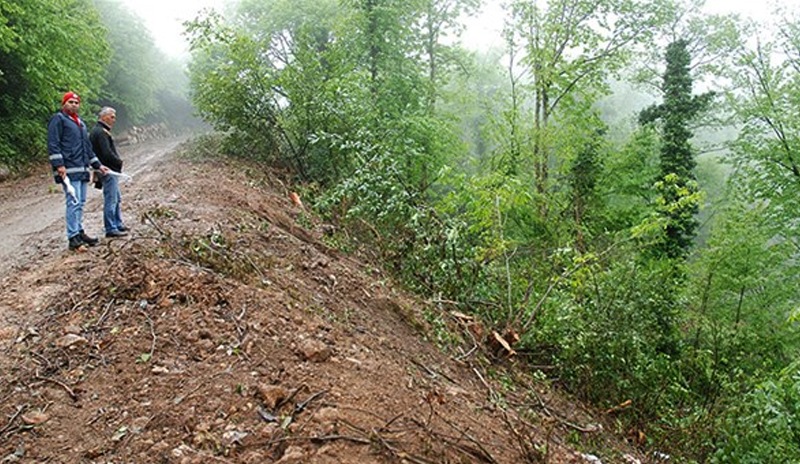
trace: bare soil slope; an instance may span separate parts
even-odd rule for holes
[[[201,160],[177,154],[192,151],[177,140],[161,140],[122,149],[133,182],[123,185],[123,213],[134,232],[126,239],[106,240],[86,253],[67,252],[63,228],[63,198],[43,168],[41,176],[0,185],[0,207],[3,211],[0,247],[0,462],[188,463],[461,463],[590,462],[566,442],[590,451],[604,449],[603,462],[631,462],[589,415],[573,404],[516,375],[509,365],[487,362],[483,348],[466,337],[461,356],[449,356],[426,339],[434,332],[425,322],[427,311],[454,322],[463,320],[402,293],[377,267],[328,247],[314,218],[290,201],[284,188],[259,168],[238,162]],[[90,233],[102,232],[102,194],[92,189],[85,222]]]

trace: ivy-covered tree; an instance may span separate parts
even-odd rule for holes
[[[698,187],[694,171],[696,164],[690,140],[693,135],[690,125],[708,108],[715,93],[707,93],[697,96],[692,94],[692,77],[690,71],[691,57],[685,40],[678,40],[667,45],[665,60],[667,64],[662,86],[663,104],[644,109],[639,116],[640,123],[645,124],[659,122],[662,129],[662,142],[660,150],[661,177],[656,184],[660,197],[658,201],[660,213],[665,217],[665,237],[654,246],[658,254],[671,258],[683,257],[687,254],[695,236],[697,225],[695,218],[698,208]]]
[[[735,15],[708,15],[703,12],[704,0],[677,0],[665,3],[668,19],[654,34],[654,46],[648,49],[637,64],[634,80],[655,88],[662,102],[645,109],[639,114],[639,123],[652,124],[660,130],[661,141],[660,154],[660,174],[654,181],[657,195],[653,203],[660,220],[661,236],[657,237],[651,250],[655,255],[670,258],[685,257],[693,244],[697,231],[697,213],[702,200],[695,173],[697,149],[691,145],[697,127],[721,124],[720,112],[712,113],[707,111],[714,100],[715,91],[696,96],[692,95],[692,90],[698,83],[718,88],[712,77],[722,75],[741,46],[742,26]]]

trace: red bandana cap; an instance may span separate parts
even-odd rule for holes
[[[69,92],[65,93],[62,99],[62,106],[70,99],[74,99],[80,102],[80,98],[76,93],[72,92]]]

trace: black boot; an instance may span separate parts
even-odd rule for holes
[[[91,237],[86,234],[82,229],[79,235],[79,236],[83,243],[91,247],[95,246],[99,243],[99,239],[95,237]]]
[[[80,251],[85,250],[85,245],[83,241],[80,236],[81,235],[76,235],[70,238],[69,239],[68,244],[69,250],[75,250]]]

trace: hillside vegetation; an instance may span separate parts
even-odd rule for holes
[[[583,453],[593,453],[611,462],[635,462],[635,451],[614,437],[613,420],[567,398],[533,377],[467,327],[476,322],[441,303],[422,300],[402,291],[368,254],[345,254],[331,247],[328,227],[291,201],[278,176],[242,160],[197,158],[198,144],[184,146],[179,157],[154,142],[129,149],[128,162],[139,171],[144,157],[156,151],[158,170],[143,169],[123,189],[131,238],[107,241],[83,254],[64,250],[59,219],[23,246],[59,251],[14,258],[2,281],[0,347],[3,353],[0,369],[0,456],[8,462],[331,463],[415,462],[558,463],[584,462]],[[60,193],[47,194],[47,177],[26,180],[47,203],[59,204]],[[102,196],[90,198],[87,224],[100,224]],[[448,346],[433,343],[446,335]]]
[[[464,18],[479,12],[479,0],[238,0],[185,23],[191,54],[182,90],[159,98],[160,78],[174,75],[152,59],[152,45],[137,19],[115,2],[79,0],[34,0],[23,5],[0,3],[0,113],[9,129],[0,134],[0,157],[12,166],[43,161],[43,122],[60,93],[70,88],[86,94],[90,107],[110,102],[125,109],[135,122],[181,113],[189,94],[194,110],[221,138],[212,153],[253,163],[246,182],[257,183],[262,172],[280,171],[307,208],[300,222],[317,218],[327,224],[325,244],[341,253],[370,249],[372,265],[413,295],[437,307],[420,318],[444,350],[462,346],[458,323],[482,328],[475,337],[495,341],[526,373],[602,411],[613,411],[614,431],[631,436],[644,454],[667,453],[676,462],[800,462],[798,406],[798,208],[800,127],[799,98],[800,21],[797,11],[776,6],[769,23],[760,24],[732,15],[711,15],[695,0],[512,0],[506,6],[502,49],[471,52],[458,45]],[[211,235],[196,253],[238,272],[259,267],[266,251],[229,255],[201,253],[206,246],[233,246],[229,237]],[[86,14],[68,17],[71,28],[55,28],[58,10],[78,4]],[[120,69],[143,70],[134,85]],[[507,388],[533,392],[529,384],[509,381]],[[119,34],[142,34],[143,41],[121,40]],[[83,47],[88,35],[106,38]],[[78,71],[65,64],[84,61]],[[38,59],[54,67],[34,67]]]

